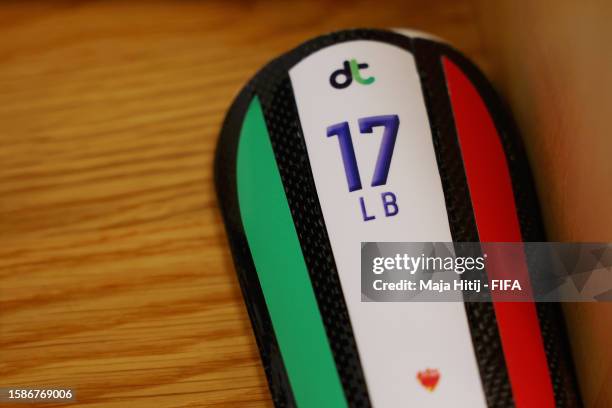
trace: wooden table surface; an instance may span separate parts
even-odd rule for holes
[[[363,2],[358,1],[294,2],[211,1],[207,2],[2,2],[0,15],[0,385],[73,387],[78,403],[92,407],[147,406],[270,406],[269,394],[232,263],[213,188],[212,160],[221,121],[235,94],[251,75],[272,57],[321,32],[356,26],[391,27],[405,26],[430,31],[451,41],[487,70],[488,62],[482,51],[470,1],[429,1]]]

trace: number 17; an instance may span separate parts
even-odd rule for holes
[[[398,115],[381,115],[377,116],[366,117],[358,119],[359,128],[362,134],[369,133],[373,133],[373,128],[383,126],[384,130],[381,143],[371,184],[372,187],[378,186],[386,184],[394,148],[399,126],[399,119]],[[360,190],[362,186],[348,122],[342,122],[327,127],[327,137],[338,136],[340,149],[349,189],[350,192]]]

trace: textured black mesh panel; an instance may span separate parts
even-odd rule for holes
[[[316,192],[299,123],[289,80],[285,72],[285,78],[270,89],[271,81],[266,81],[266,86],[258,89],[281,176],[308,270],[344,390],[349,404],[356,407],[365,407],[370,405],[366,386],[349,317]]]
[[[370,407],[370,403],[366,384],[341,286],[312,175],[293,93],[287,71],[296,61],[322,47],[336,42],[330,37],[324,37],[319,41],[309,42],[302,47],[267,66],[257,77],[255,83],[257,94],[261,101],[267,126],[292,215],[323,321],[343,388],[349,405],[353,407]]]
[[[296,406],[292,390],[276,338],[269,313],[247,241],[241,218],[237,194],[236,163],[240,132],[245,113],[254,95],[252,87],[247,85],[233,103],[225,119],[215,157],[215,184],[230,245],[239,282],[259,350],[264,370],[266,374],[272,398],[275,406],[291,408]]]
[[[440,59],[440,51],[436,44],[430,41],[414,39],[414,50],[428,112],[434,145],[443,187],[449,221],[453,241],[462,242],[478,242],[479,239],[466,178],[449,98]],[[486,400],[489,407],[512,407],[514,403],[495,315],[493,303],[466,302],[465,307]],[[487,273],[474,270],[461,277],[469,280],[481,278],[474,275]]]
[[[516,127],[509,113],[510,111],[481,72],[468,60],[463,55],[443,44],[434,44],[429,47],[438,48],[440,55],[444,55],[452,59],[472,81],[486,105],[500,136],[508,164],[522,237],[525,242],[537,242],[546,240],[537,197],[527,157]],[[547,360],[557,407],[580,407],[581,404],[563,318],[559,305],[552,303],[537,303],[536,307],[540,324]]]

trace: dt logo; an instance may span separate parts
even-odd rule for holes
[[[417,374],[417,378],[423,387],[429,391],[433,392],[438,384],[440,377],[440,372],[436,369],[431,369],[427,368],[426,370],[420,371]]]
[[[375,81],[375,77],[371,76],[364,78],[361,75],[360,70],[368,69],[369,65],[366,63],[358,63],[356,59],[352,59],[349,61],[343,61],[343,67],[334,71],[329,78],[330,84],[337,89],[343,89],[347,87],[352,83],[353,79],[358,83],[363,85],[367,85],[371,84]]]

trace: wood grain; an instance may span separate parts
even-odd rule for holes
[[[238,89],[269,59],[315,35],[332,30],[358,26],[389,27],[405,26],[430,31],[453,42],[486,69],[487,65],[473,21],[473,8],[468,1],[294,2],[219,1],[201,2],[2,2],[0,14],[0,384],[16,386],[68,386],[76,389],[78,404],[91,407],[148,406],[270,406],[269,394],[231,261],[214,194],[212,179],[212,158],[222,118]]]

